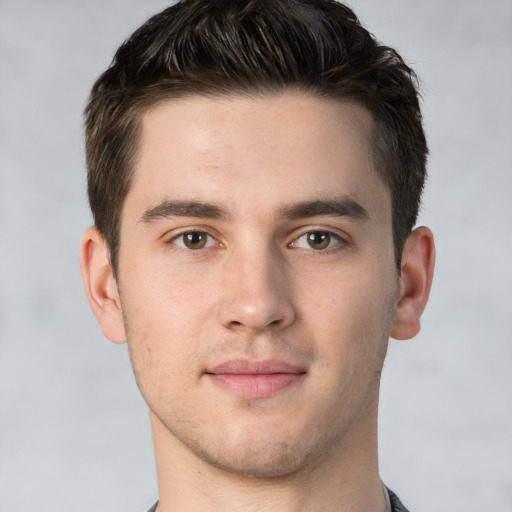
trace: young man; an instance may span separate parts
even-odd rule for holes
[[[413,73],[393,50],[377,43],[347,7],[329,0],[186,0],[150,19],[119,49],[110,68],[95,82],[85,114],[89,196],[95,224],[83,234],[81,264],[87,297],[105,336],[117,343],[127,342],[136,380],[150,411],[160,497],[152,511],[404,511],[399,499],[380,482],[377,455],[377,414],[380,376],[389,338],[405,339],[415,336],[429,294],[434,262],[433,234],[424,226],[413,231],[425,176],[426,146]]]

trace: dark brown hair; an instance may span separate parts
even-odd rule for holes
[[[291,89],[305,92],[318,97],[356,100],[371,112],[375,124],[372,136],[372,152],[376,170],[389,188],[391,196],[395,257],[399,267],[404,243],[415,224],[426,173],[427,146],[422,126],[416,76],[394,49],[379,44],[359,22],[352,10],[333,0],[183,0],[151,18],[134,33],[118,50],[111,65],[94,84],[85,113],[89,201],[96,226],[105,238],[109,247],[114,273],[117,268],[121,210],[131,182],[132,170],[136,156],[142,115],[151,106],[166,99],[192,94],[219,96],[239,94],[266,94]]]

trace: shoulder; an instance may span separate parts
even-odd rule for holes
[[[389,489],[387,489],[390,500],[391,508],[391,512],[409,512],[409,511],[402,503],[398,497],[393,491],[388,488]]]

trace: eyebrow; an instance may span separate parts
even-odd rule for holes
[[[301,202],[288,206],[283,207],[281,211],[282,216],[291,219],[305,218],[323,215],[338,217],[350,217],[359,220],[364,220],[370,218],[369,214],[365,208],[353,199],[348,197],[338,198],[326,200],[318,200]]]
[[[187,201],[173,200],[166,200],[156,206],[145,211],[140,218],[138,222],[147,223],[157,220],[175,216],[182,217],[192,217],[216,219],[227,219],[229,215],[226,209],[219,205],[192,200]]]
[[[281,208],[278,215],[292,220],[324,215],[336,217],[350,217],[359,220],[369,219],[369,215],[366,209],[354,200],[347,197],[333,199],[306,201],[292,204]],[[179,200],[166,200],[156,206],[145,211],[140,218],[138,222],[150,223],[156,220],[172,217],[191,217],[226,220],[230,218],[228,210],[218,204],[192,200],[185,201]]]

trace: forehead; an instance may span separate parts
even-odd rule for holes
[[[370,113],[359,104],[329,99],[321,99],[302,93],[290,92],[256,97],[236,96],[219,98],[215,97],[189,96],[176,100],[165,101],[150,109],[143,117],[138,159],[129,196],[139,193],[149,201],[157,202],[167,196],[179,199],[214,199],[235,207],[259,197],[267,206],[272,203],[280,206],[288,200],[310,200],[317,196],[324,198],[347,195],[366,203],[368,210],[386,206],[374,204],[389,194],[372,166],[370,141],[373,125]]]

